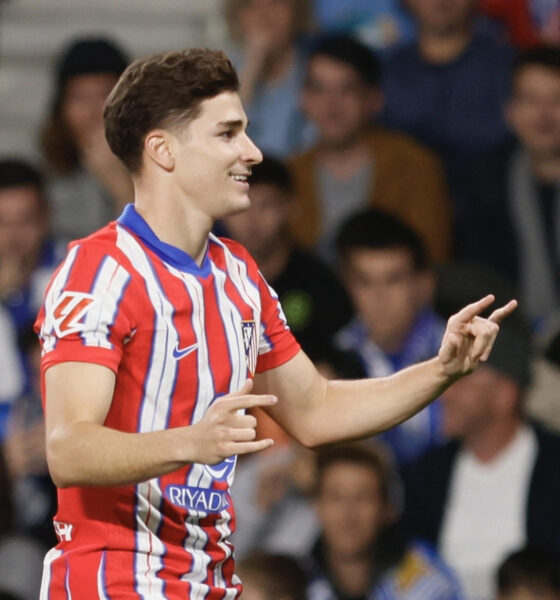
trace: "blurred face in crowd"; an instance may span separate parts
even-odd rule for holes
[[[381,531],[389,522],[390,512],[382,493],[378,474],[369,466],[351,462],[340,461],[331,464],[323,471],[316,499],[316,508],[322,532],[329,554],[350,557],[358,556],[369,550]]]
[[[264,36],[268,48],[280,50],[291,44],[294,35],[295,21],[295,8],[294,0],[245,0],[237,14],[238,25],[243,38],[248,39],[255,35]]]
[[[79,75],[71,78],[66,82],[61,109],[61,115],[77,145],[82,146],[88,144],[92,134],[103,130],[103,107],[107,97],[117,81],[117,76],[109,73]]]
[[[520,586],[510,591],[498,594],[497,600],[560,600],[560,593],[557,592],[545,586],[537,586],[539,585],[530,587],[524,586]]]
[[[20,186],[11,188],[0,189],[0,257],[10,257],[28,264],[35,260],[39,252],[47,230],[47,220],[39,190],[31,186]]]
[[[514,80],[513,95],[507,109],[508,120],[513,130],[531,154],[543,158],[560,155],[560,70],[554,70],[536,65],[528,65],[520,70]]]
[[[481,365],[472,374],[458,381],[445,391],[443,395],[443,428],[446,435],[460,438],[464,440],[478,435],[494,424],[499,419],[511,418],[515,414],[516,400],[518,396],[516,384],[510,379],[488,365]]]
[[[310,60],[303,95],[303,107],[307,116],[318,129],[320,142],[325,145],[333,147],[343,147],[353,142],[362,134],[374,115],[382,106],[382,96],[380,90],[366,84],[359,75],[350,65],[327,56],[317,55]]]
[[[425,304],[428,294],[425,290],[429,284],[428,275],[415,270],[410,252],[404,248],[375,249],[365,248],[354,248],[345,256],[343,278],[358,314],[365,324],[370,337],[386,351],[397,351],[408,333],[419,310]]]
[[[444,35],[462,29],[465,25],[470,23],[471,17],[474,13],[477,0],[406,0],[407,5],[418,22],[420,28],[428,31],[434,34]]]
[[[292,206],[291,199],[287,193],[273,184],[265,183],[251,184],[249,195],[251,203],[247,210],[224,219],[224,224],[232,237],[246,247],[256,260],[270,256],[285,239],[288,220]]]

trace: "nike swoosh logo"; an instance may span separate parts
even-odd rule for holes
[[[178,360],[183,358],[197,349],[199,343],[195,343],[187,347],[180,349],[177,342],[175,347],[173,351],[173,357]]]

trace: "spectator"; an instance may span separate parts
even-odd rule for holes
[[[526,48],[544,43],[553,44],[560,44],[560,1],[554,0],[480,0],[480,8],[483,13],[505,24],[511,43],[521,48]]]
[[[256,261],[262,273],[278,295],[289,325],[299,342],[312,359],[329,343],[334,333],[350,319],[352,312],[351,304],[343,288],[328,266],[309,252],[300,248],[289,233],[289,220],[294,207],[294,192],[293,181],[287,168],[277,160],[267,157],[263,162],[253,167],[250,190],[251,206],[248,210],[225,219],[223,223],[229,234],[247,248]]]
[[[38,338],[30,326],[20,337],[20,344],[30,366],[31,378],[31,387],[29,391],[16,398],[10,411],[4,443],[5,457],[12,484],[12,494],[14,502],[14,527],[19,532],[33,537],[47,549],[55,545],[57,541],[53,527],[52,518],[56,510],[56,489],[50,477],[47,466],[45,443],[45,429],[41,401],[40,378],[40,367],[41,351]]]
[[[317,129],[319,138],[315,147],[291,161],[298,206],[293,215],[293,229],[299,242],[309,247],[318,243],[327,256],[332,252],[334,234],[343,220],[358,209],[368,205],[375,205],[401,217],[422,235],[433,259],[440,261],[449,257],[450,237],[450,215],[447,195],[439,161],[428,151],[403,135],[388,131],[380,126],[369,127],[383,106],[383,96],[379,85],[380,63],[367,47],[346,36],[326,36],[311,51],[303,97],[304,110]]]
[[[276,554],[254,553],[237,563],[237,571],[243,582],[243,600],[305,600],[306,583],[304,574],[298,564],[292,557]]]
[[[439,600],[461,598],[458,586],[451,575],[435,554],[425,545],[410,542],[402,537],[394,525],[398,510],[398,500],[395,494],[395,474],[381,453],[365,446],[353,445],[333,447],[319,454],[315,499],[317,512],[321,528],[321,535],[306,565],[309,577],[308,600],[335,600],[339,598],[382,598],[386,600]]]
[[[521,306],[537,331],[544,330],[547,320],[560,306],[560,198],[559,194],[560,168],[560,48],[541,47],[526,51],[516,61],[512,76],[512,90],[506,113],[516,138],[515,143],[495,149],[481,160],[474,170],[467,191],[466,201],[470,206],[468,234],[463,254],[474,260],[493,265],[515,283]]]
[[[560,600],[560,558],[556,552],[542,548],[526,547],[509,555],[499,567],[497,574],[497,600]]]
[[[499,563],[507,553],[524,544],[549,544],[558,548],[560,544],[560,472],[558,465],[560,438],[537,427],[525,420],[522,413],[523,395],[530,378],[530,357],[529,335],[513,321],[501,328],[500,337],[488,362],[480,370],[452,386],[443,394],[443,424],[445,433],[455,439],[443,447],[429,453],[406,474],[406,521],[413,533],[436,544],[442,556],[458,573],[468,600],[487,600],[492,598],[492,576]]]
[[[0,443],[0,597],[9,600],[36,600],[39,596],[44,550],[37,542],[16,532],[14,525],[14,510],[11,491],[11,480],[5,463],[3,447]]]
[[[356,317],[336,335],[336,344],[343,349],[354,352],[360,357],[367,377],[387,376],[403,368],[427,359],[439,350],[444,330],[444,321],[436,315],[431,306],[435,277],[430,267],[425,248],[417,233],[400,220],[375,208],[354,214],[343,226],[337,240],[344,280],[357,312]],[[440,421],[441,407],[439,402],[435,402],[404,423],[381,434],[381,439],[390,446],[399,464],[404,464],[417,459],[428,449],[441,441]]]
[[[310,134],[299,107],[299,94],[303,80],[303,39],[311,24],[311,0],[227,0],[226,14],[231,36],[237,47],[231,53],[239,73],[241,86],[240,95],[249,118],[251,138],[263,152],[281,157],[285,157],[301,149]]]
[[[120,75],[127,65],[127,59],[121,49],[108,40],[93,38],[79,38],[64,49],[56,68],[54,94],[49,114],[41,135],[41,144],[49,175],[49,194],[53,207],[53,230],[56,235],[67,241],[85,236],[117,216],[124,205],[132,200],[132,184],[129,176],[120,162],[110,150],[104,136],[102,114],[105,100]]]
[[[8,312],[2,304],[0,304],[0,355],[2,359],[0,362],[0,439],[4,438],[6,420],[11,408],[11,403],[22,391],[24,383],[24,377],[16,341],[16,337],[12,321]],[[0,233],[2,228],[1,219],[0,220]]]
[[[272,437],[277,443],[269,451],[244,457],[238,463],[235,481],[232,488],[238,525],[234,540],[236,555],[243,557],[252,551],[265,551],[300,556],[308,554],[318,533],[318,525],[310,500],[315,471],[314,454],[304,449],[284,432],[279,445],[279,427],[262,411],[254,413],[258,417],[257,438]],[[333,348],[326,344],[317,355],[315,365],[326,379],[356,379],[365,377],[365,373],[354,355]],[[263,428],[263,418],[267,419]]]
[[[45,287],[54,269],[62,258],[64,249],[49,236],[49,209],[43,186],[42,176],[33,166],[23,160],[7,158],[0,160],[0,297],[3,307],[9,315],[17,336],[34,321],[43,297]]]
[[[508,76],[512,55],[511,49],[475,29],[476,0],[405,0],[418,26],[418,41],[398,49],[388,58],[385,71],[384,86],[386,97],[384,120],[388,125],[405,131],[438,152],[444,162],[452,192],[455,197],[464,183],[464,173],[473,158],[507,138],[507,127],[501,111],[508,94]],[[465,207],[458,205],[456,209],[459,222]]]
[[[415,35],[415,28],[412,20],[402,5],[402,0],[378,0],[374,3],[370,0],[346,0],[342,2],[335,0],[315,0],[315,13],[318,24],[322,30],[351,33],[368,45],[379,50],[384,50],[404,43],[413,39]]]

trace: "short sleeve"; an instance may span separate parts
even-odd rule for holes
[[[294,337],[288,325],[277,295],[259,272],[258,284],[261,301],[261,327],[259,343],[259,354],[256,371],[261,372],[277,367],[291,359],[300,350],[300,346]]]
[[[76,245],[71,248],[67,256],[55,273],[47,289],[43,305],[39,313],[35,326],[41,341],[43,354],[42,363],[43,370],[57,363],[70,361],[89,362],[104,365],[116,372],[120,363],[124,345],[133,333],[133,324],[127,316],[126,304],[131,281],[131,274],[116,258],[101,248]]]

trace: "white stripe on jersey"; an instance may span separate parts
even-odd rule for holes
[[[106,552],[104,551],[101,558],[97,574],[97,591],[99,596],[99,600],[109,600],[108,596],[106,595],[105,588],[104,576],[105,572]]]
[[[201,420],[215,397],[216,392],[210,363],[208,343],[205,326],[205,306],[202,286],[195,276],[178,270],[166,265],[171,273],[181,280],[192,303],[191,324],[197,345],[197,373],[198,389],[191,424],[195,424]]]
[[[67,598],[65,599],[68,600],[72,600],[71,589],[70,591],[69,582],[69,570],[70,572],[68,561],[66,565],[66,570],[64,582],[65,589]]]
[[[69,252],[65,260],[58,273],[54,279],[45,298],[45,318],[41,329],[40,336],[43,341],[43,354],[53,350],[57,341],[57,337],[53,335],[54,329],[54,308],[60,296],[68,278],[80,246],[74,246]]]
[[[39,600],[49,600],[50,592],[49,588],[52,574],[51,571],[52,567],[52,563],[63,554],[63,551],[55,548],[48,551],[45,557],[43,564],[43,570]]]
[[[257,314],[261,315],[261,301],[260,294],[257,283],[252,285],[249,277],[246,263],[232,254],[227,247],[224,246],[224,250],[226,259],[228,273],[239,291],[247,302],[254,306]],[[259,322],[259,354],[265,353],[271,350],[272,346],[264,334],[264,329],[261,322]],[[287,327],[287,321],[281,307],[278,301],[278,307],[279,317]],[[278,298],[275,292],[268,286],[271,296],[277,300]]]
[[[152,356],[144,387],[145,393],[141,408],[139,432],[163,430],[166,426],[177,372],[177,363],[173,357],[173,350],[180,339],[172,321],[174,308],[162,291],[148,256],[132,235],[122,228],[118,227],[117,246],[124,252],[140,275],[144,278],[147,292],[154,310],[155,318]],[[157,573],[163,566],[162,558],[165,552],[165,546],[156,534],[158,528],[162,520],[160,509],[163,500],[158,478],[136,485],[138,500],[136,510],[136,543],[137,547],[135,575],[137,591],[146,600],[164,600],[163,581],[157,577]]]
[[[109,327],[113,324],[123,292],[130,278],[129,274],[112,256],[105,256],[96,276],[91,291],[92,296],[102,301],[95,303],[86,315],[84,331],[82,335],[85,344],[89,346],[96,346],[111,349],[113,345],[109,340]]]
[[[198,388],[191,423],[195,424],[203,418],[206,411],[215,396],[215,388],[209,360],[209,352],[205,327],[205,307],[202,286],[195,276],[181,272],[168,266],[171,273],[181,279],[192,302],[191,325],[197,344],[197,374]],[[208,534],[198,523],[200,518],[206,517],[205,511],[190,511],[185,520],[185,526],[188,534],[184,543],[184,549],[191,555],[192,563],[190,572],[181,578],[192,584],[192,598],[203,600],[209,589],[203,582],[207,579],[208,567],[211,562],[210,556],[204,551],[208,541]],[[209,488],[212,480],[207,474],[203,465],[193,464],[188,474],[186,484],[191,487],[198,487]]]
[[[215,279],[217,300],[225,331],[232,370],[232,374],[230,382],[229,391],[234,392],[240,389],[246,379],[247,371],[247,363],[245,357],[245,349],[241,327],[242,316],[233,302],[226,293],[225,288],[225,284],[227,279],[226,274],[213,263],[212,270]]]

